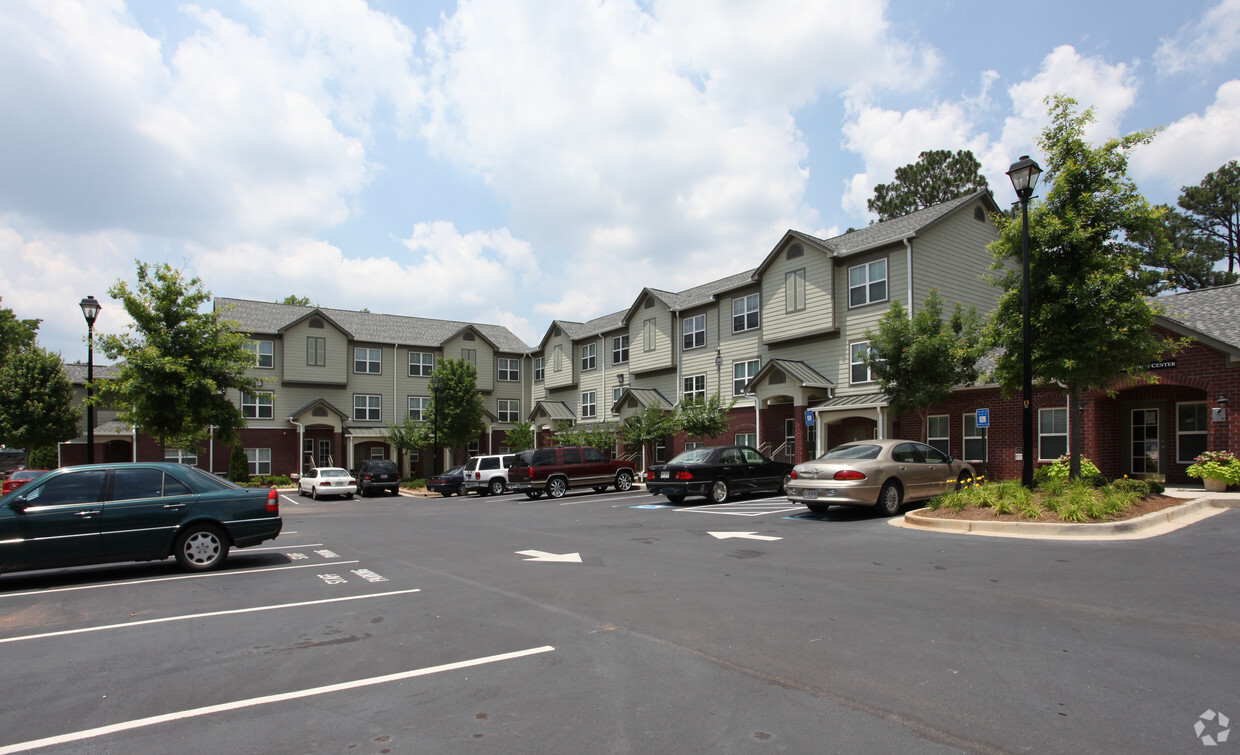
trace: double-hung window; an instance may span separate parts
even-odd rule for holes
[[[732,302],[732,317],[733,321],[732,330],[734,334],[740,332],[758,328],[760,324],[759,294],[755,294],[734,298]]]
[[[745,389],[749,382],[757,375],[760,365],[760,360],[755,359],[753,360],[733,362],[733,396],[740,396],[745,394]]]
[[[854,384],[872,382],[874,378],[867,360],[870,354],[870,344],[867,340],[850,344],[850,383]]]
[[[613,364],[620,364],[629,362],[629,334],[613,337],[612,340]]]
[[[461,359],[466,362],[467,362],[477,368],[477,349],[465,349],[463,348],[461,352]]]
[[[519,400],[515,399],[498,399],[497,404],[497,418],[499,422],[508,423],[515,423],[520,421],[520,416]]]
[[[517,358],[500,358],[497,360],[498,368],[498,378],[500,381],[515,382],[519,380],[519,363]]]
[[[927,444],[939,450],[946,455],[950,455],[949,430],[949,415],[932,415],[928,417],[927,436]]]
[[[1177,422],[1176,429],[1177,461],[1181,463],[1192,463],[1198,455],[1207,450],[1207,424],[1208,412],[1206,403],[1202,402],[1178,403],[1176,407]]]
[[[196,466],[198,462],[197,452],[193,450],[188,450],[169,448],[164,451],[164,458],[165,462],[182,464],[190,466]]]
[[[354,397],[354,408],[353,419],[359,421],[380,421],[382,417],[382,396],[377,394],[356,394]]]
[[[533,379],[536,381],[543,381],[545,376],[545,357],[538,357],[534,359],[533,368]]]
[[[1068,412],[1067,407],[1039,408],[1038,423],[1038,460],[1053,461],[1068,452]]]
[[[704,399],[706,395],[706,377],[704,373],[700,375],[687,376],[682,379],[683,384],[682,395],[683,400],[688,401],[699,399]]]
[[[704,346],[706,341],[706,319],[704,314],[685,318],[682,322],[682,332],[683,350],[687,350]]]
[[[964,460],[971,462],[987,462],[987,450],[988,428],[982,428],[977,426],[977,418],[975,413],[968,413],[963,415]]]
[[[246,350],[254,355],[255,363],[255,367],[263,369],[274,369],[274,351],[273,342],[268,340],[261,341],[251,341],[245,344]]]
[[[261,391],[252,394],[245,392],[241,392],[241,408],[243,416],[248,419],[274,419],[274,393]]]
[[[355,347],[354,352],[354,372],[360,374],[381,374],[381,349],[373,349],[361,347]]]
[[[423,421],[426,416],[426,412],[430,405],[431,401],[430,397],[412,396],[408,396],[408,419],[415,421]]]
[[[592,418],[597,416],[596,395],[595,390],[581,393],[581,414],[582,418]]]
[[[581,348],[581,369],[583,372],[595,369],[597,365],[597,344],[593,343],[583,344]]]
[[[418,377],[430,377],[434,368],[434,353],[409,351],[409,367],[408,372],[409,376]]]
[[[306,340],[306,362],[307,366],[325,366],[326,356],[326,338],[309,336]]]
[[[756,443],[756,433],[738,433],[734,435],[734,445],[743,446],[755,447]]]
[[[247,460],[248,473],[252,476],[267,475],[271,474],[271,448],[245,448]]]
[[[848,268],[849,292],[849,305],[853,307],[887,300],[887,281],[888,275],[886,258],[872,262]]]

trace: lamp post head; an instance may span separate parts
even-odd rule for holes
[[[1027,155],[1025,155],[1011,165],[1007,174],[1019,198],[1026,201],[1033,193],[1042,170],[1038,164]]]
[[[93,326],[101,309],[100,303],[96,300],[94,296],[89,296],[81,300],[80,306],[89,328]]]

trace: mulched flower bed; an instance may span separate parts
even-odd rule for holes
[[[1030,518],[1015,512],[997,516],[992,508],[971,507],[958,511],[944,507],[937,510],[921,509],[916,511],[917,515],[932,518],[967,520],[1014,522],[1039,522],[1066,523],[1055,514],[1044,509],[1038,518]],[[1163,495],[1151,495],[1133,503],[1125,513],[1093,521],[1098,522],[1123,521],[1189,502],[1190,499],[1179,498]],[[1042,494],[1035,492],[1034,499],[1038,500]]]

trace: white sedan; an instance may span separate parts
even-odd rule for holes
[[[336,495],[351,499],[357,491],[357,481],[346,469],[330,467],[312,469],[301,477],[298,483],[298,495],[303,496],[309,494],[312,499],[316,499],[326,495]]]

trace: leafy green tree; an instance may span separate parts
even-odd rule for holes
[[[879,221],[891,220],[989,187],[986,179],[981,173],[981,165],[971,151],[930,150],[921,152],[918,161],[896,169],[894,182],[875,186],[874,197],[867,202],[868,210],[878,215]]]
[[[588,446],[593,447],[605,453],[609,453],[615,446],[617,435],[617,426],[613,423],[579,423],[569,428],[557,432],[554,438],[555,444],[563,446]]]
[[[697,440],[712,439],[727,431],[730,427],[728,413],[736,404],[735,398],[725,404],[719,393],[714,393],[705,398],[698,398],[682,401],[679,408],[679,427],[691,438]]]
[[[866,332],[871,348],[867,362],[881,389],[897,412],[915,411],[921,420],[924,435],[928,430],[928,416],[930,409],[945,402],[955,386],[973,383],[978,379],[978,361],[982,354],[982,326],[975,307],[965,308],[958,303],[949,321],[945,323],[942,317],[943,300],[936,289],[931,290],[921,308],[910,318],[902,302],[896,298],[879,321],[877,332]]]
[[[1216,240],[1221,245],[1228,263],[1227,272],[1234,275],[1240,262],[1240,162],[1233,160],[1206,176],[1199,185],[1182,187],[1182,193],[1178,201],[1179,206],[1185,210],[1188,220],[1202,237]]]
[[[211,297],[197,278],[188,280],[167,264],[151,265],[139,262],[135,290],[120,280],[108,292],[121,303],[133,322],[126,333],[101,335],[98,342],[107,357],[119,361],[114,379],[98,382],[95,403],[120,407],[119,418],[154,436],[165,449],[171,441],[178,447],[193,447],[208,434],[208,427],[215,426],[215,437],[231,446],[246,423],[237,404],[228,398],[227,391],[254,392],[258,381],[245,375],[254,362],[253,354],[246,350],[247,336],[236,330],[236,323],[221,319],[217,311],[202,311]]]
[[[78,436],[81,412],[72,405],[72,388],[65,374],[63,362],[59,356],[36,346],[31,346],[8,356],[0,369],[0,441],[10,446],[28,449],[52,445]]]
[[[397,463],[399,468],[403,468],[403,454],[416,451],[422,448],[433,446],[434,439],[432,430],[424,420],[420,421],[410,418],[400,425],[390,425],[388,429],[388,437],[389,441],[398,453]]]
[[[235,443],[231,448],[229,465],[228,478],[231,482],[242,483],[246,482],[250,480],[248,458],[241,443]]]
[[[505,443],[514,451],[520,451],[534,448],[535,442],[535,433],[532,423],[526,421],[515,423],[513,428],[507,431]]]
[[[58,448],[54,445],[49,445],[36,448],[32,450],[28,451],[26,464],[28,468],[35,469],[55,469],[58,463]]]
[[[678,418],[676,412],[649,405],[640,413],[630,417],[619,427],[618,434],[627,447],[637,447],[648,453],[646,459],[653,459],[653,451],[652,444],[678,432],[679,428]]]
[[[310,299],[307,297],[300,297],[293,295],[288,295],[282,300],[276,303],[287,305],[300,306],[310,306]]]
[[[7,363],[9,355],[17,353],[35,345],[36,336],[41,320],[35,319],[19,320],[11,308],[0,307],[0,365]]]
[[[443,448],[458,448],[476,440],[486,428],[483,399],[477,388],[477,372],[475,366],[468,361],[448,358],[440,360],[432,374],[432,380],[439,378],[439,388],[434,391],[427,413],[426,427],[434,434],[437,426],[439,446]]]
[[[1162,216],[1144,200],[1126,171],[1131,150],[1152,140],[1154,130],[1140,131],[1093,147],[1084,140],[1084,127],[1093,120],[1093,109],[1077,112],[1075,99],[1057,95],[1047,99],[1052,121],[1037,140],[1046,155],[1046,188],[1043,200],[1030,207],[1030,288],[1032,379],[1040,383],[1063,383],[1071,396],[1071,406],[1077,406],[1081,390],[1108,389],[1124,378],[1149,375],[1148,364],[1175,350],[1177,345],[1151,331],[1157,309],[1146,300],[1139,276],[1140,258],[1124,239],[1151,233]],[[1007,269],[999,282],[1005,290],[990,321],[989,336],[1000,349],[994,374],[1005,392],[1013,392],[1022,385],[1021,217],[1015,215],[996,217],[999,239],[991,244],[998,269]],[[1072,476],[1079,476],[1079,423],[1072,422],[1070,446]]]
[[[1140,249],[1142,269],[1140,273],[1147,294],[1154,295],[1167,290],[1193,290],[1218,286],[1236,282],[1240,275],[1216,269],[1216,265],[1227,256],[1227,249],[1220,240],[1202,232],[1189,216],[1165,205],[1160,205],[1153,208],[1162,214],[1164,221],[1143,237],[1132,238]]]

